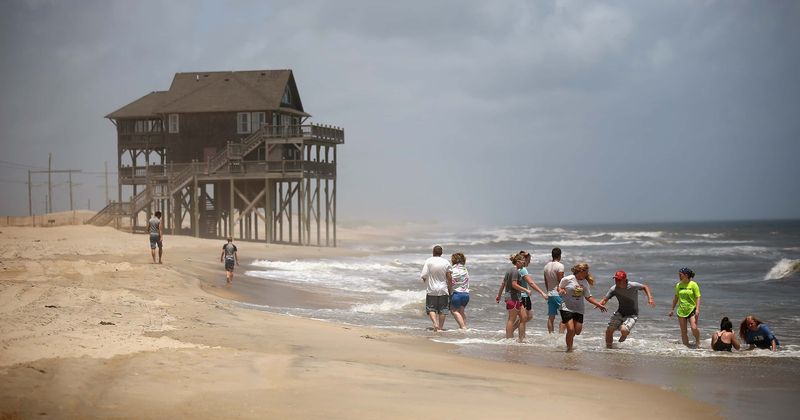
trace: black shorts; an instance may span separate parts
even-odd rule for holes
[[[562,323],[566,323],[571,320],[575,321],[573,322],[583,323],[583,321],[584,315],[579,313],[570,311],[560,310],[561,320],[562,318]]]
[[[523,297],[522,296],[521,301],[526,310],[529,311],[532,309],[532,304],[531,299],[528,295],[527,297]]]
[[[695,309],[693,309],[691,313],[687,316],[686,317],[682,317],[678,316],[679,318],[683,318],[688,319],[695,315],[696,311],[696,307]]]
[[[434,296],[432,295],[426,295],[426,313],[434,312],[438,314],[447,314],[449,305],[449,295]]]
[[[226,258],[224,262],[225,262],[225,267],[226,271],[234,271],[234,266],[235,260],[233,259]]]

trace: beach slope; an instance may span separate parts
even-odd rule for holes
[[[451,347],[421,338],[252,310],[223,297],[237,297],[226,289],[219,259],[221,241],[166,236],[164,264],[151,264],[146,237],[88,225],[46,228],[2,227],[0,235],[0,418],[293,418],[499,418],[527,413],[544,418],[685,419],[718,417],[717,408],[655,387],[561,370],[479,360],[454,355]],[[274,259],[318,258],[352,252],[348,250],[249,244],[239,256],[243,259],[265,258]]]

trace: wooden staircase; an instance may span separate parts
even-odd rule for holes
[[[209,198],[204,195],[204,199],[202,203],[200,203],[201,207],[200,218],[200,236],[212,238],[217,237],[217,210],[214,205],[214,204]]]
[[[208,161],[208,173],[214,173],[225,166],[227,164],[232,166],[241,167],[241,160],[248,154],[257,148],[263,143],[265,135],[267,134],[269,126],[262,126],[261,128],[240,142],[230,142],[218,153]]]
[[[108,205],[98,212],[91,218],[84,223],[98,226],[106,226],[116,218],[124,216],[130,216],[130,203],[111,202]]]

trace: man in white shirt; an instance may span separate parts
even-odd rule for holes
[[[433,330],[437,332],[442,330],[449,305],[449,297],[452,285],[452,266],[450,262],[441,256],[443,251],[440,245],[433,246],[433,256],[427,259],[424,264],[420,276],[421,280],[426,284],[426,310],[433,324]]]
[[[548,299],[548,317],[547,326],[549,334],[554,332],[554,321],[555,317],[558,313],[562,300],[557,290],[559,284],[564,275],[564,265],[560,262],[562,250],[556,247],[552,249],[551,253],[552,257],[552,261],[547,263],[544,268],[544,281],[547,289]],[[564,323],[559,323],[559,333],[563,333],[564,329]]]

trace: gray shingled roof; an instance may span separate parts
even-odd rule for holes
[[[121,118],[154,117],[160,114],[175,113],[260,111],[278,110],[304,116],[309,116],[303,109],[291,70],[262,70],[258,71],[176,73],[172,83],[168,91],[153,92],[107,115],[106,118],[116,119]],[[291,90],[293,103],[289,106],[280,103],[287,85]]]

